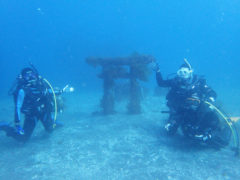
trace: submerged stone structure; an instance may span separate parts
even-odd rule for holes
[[[115,103],[114,92],[114,87],[117,79],[128,79],[130,84],[130,90],[129,95],[130,93],[129,102],[127,107],[128,109],[128,113],[133,114],[137,114],[141,112],[141,89],[139,81],[147,81],[150,73],[151,72],[148,66],[148,64],[155,60],[152,56],[143,55],[135,54],[128,57],[106,58],[100,58],[90,57],[85,60],[90,65],[94,67],[101,66],[102,72],[97,76],[103,80],[103,96],[101,101],[102,113],[105,115],[112,114],[115,112],[114,107]]]

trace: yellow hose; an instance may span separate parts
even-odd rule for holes
[[[46,82],[51,89],[53,94],[54,102],[55,113],[54,114],[54,119],[53,128],[57,127],[56,126],[57,112],[57,104],[56,95],[52,86],[47,79],[44,78],[43,80]]]
[[[236,146],[238,146],[237,139],[237,138],[232,127],[232,122],[229,122],[229,119],[215,106],[209,102],[207,101],[205,101],[203,102],[209,105],[215,109],[220,115],[220,116],[224,117],[223,118],[229,126],[232,132],[234,140]]]
[[[234,141],[237,148],[237,146],[238,146],[236,134],[235,135],[233,128],[232,129],[232,124],[231,120],[229,123],[229,118],[228,118],[215,106],[211,103],[207,101],[202,101],[206,104],[207,104],[216,110],[217,113],[219,113],[219,115],[223,117],[223,118],[226,122],[230,128],[232,132]],[[202,102],[198,99],[192,98],[186,98],[189,100],[193,101],[197,101],[198,103]]]

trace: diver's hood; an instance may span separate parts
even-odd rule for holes
[[[193,70],[191,66],[187,60],[188,59],[184,59],[184,63],[182,64],[177,72],[178,77],[182,79],[187,79],[192,78],[193,74]]]

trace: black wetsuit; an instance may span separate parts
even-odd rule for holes
[[[48,88],[46,84],[42,79],[38,79],[35,85],[27,83],[19,84],[15,92],[14,91],[15,113],[15,124],[16,126],[20,125],[20,111],[24,114],[25,118],[24,122],[23,127],[24,134],[19,134],[21,133],[17,132],[15,128],[10,128],[12,129],[8,130],[7,135],[10,136],[19,141],[25,141],[29,139],[35,127],[38,120],[40,120],[42,123],[46,131],[50,133],[53,129],[54,123],[53,115],[52,117],[53,106],[52,101],[53,103],[52,95]],[[23,102],[18,102],[21,101]]]
[[[168,122],[169,126],[167,130],[169,134],[174,134],[177,130],[180,125],[185,136],[190,137],[194,137],[197,135],[212,135],[212,133],[218,126],[219,121],[215,113],[212,112],[207,105],[202,102],[205,101],[210,101],[216,98],[216,93],[211,88],[206,85],[206,80],[195,75],[189,80],[185,81],[178,77],[177,76],[171,79],[163,80],[161,73],[157,71],[156,76],[157,83],[161,87],[166,87],[170,88],[170,89],[166,97],[167,101],[167,105],[170,111],[170,114]]]

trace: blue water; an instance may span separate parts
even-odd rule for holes
[[[11,122],[13,115],[13,103],[7,92],[20,70],[31,62],[38,68],[39,72],[55,86],[63,87],[67,84],[73,85],[77,91],[66,97],[68,105],[65,113],[60,118],[67,126],[47,140],[32,139],[31,143],[25,146],[17,145],[1,134],[1,141],[0,148],[6,163],[1,160],[0,179],[12,178],[31,179],[83,179],[172,179],[238,179],[240,176],[238,170],[239,162],[233,160],[228,150],[219,152],[193,151],[186,153],[171,145],[167,146],[166,140],[159,135],[163,123],[156,121],[162,114],[156,114],[154,107],[157,100],[151,96],[156,85],[153,74],[144,86],[149,88],[149,99],[142,103],[147,106],[142,116],[138,117],[115,115],[107,120],[90,117],[91,112],[98,110],[102,89],[102,82],[96,76],[101,69],[91,67],[85,63],[86,57],[124,57],[136,53],[153,55],[158,61],[162,72],[165,77],[176,70],[182,63],[184,57],[189,60],[196,73],[206,76],[209,85],[218,93],[218,100],[224,109],[232,116],[240,116],[239,76],[240,56],[239,50],[240,44],[240,2],[236,0],[229,1],[225,0],[174,0],[170,1],[158,0],[60,0],[36,0],[28,1],[10,0],[0,0],[0,79],[2,83],[0,91],[1,105],[0,104],[1,119]],[[41,136],[41,126],[36,129],[36,137]],[[186,158],[190,164],[183,164]],[[114,134],[114,130],[118,130],[119,135]],[[113,143],[123,142],[122,146]],[[64,163],[70,165],[64,169]],[[224,157],[222,164],[219,157]],[[58,168],[65,176],[58,173]],[[199,173],[198,168],[204,169]],[[56,168],[50,169],[54,164]],[[11,168],[11,172],[6,171]]]

